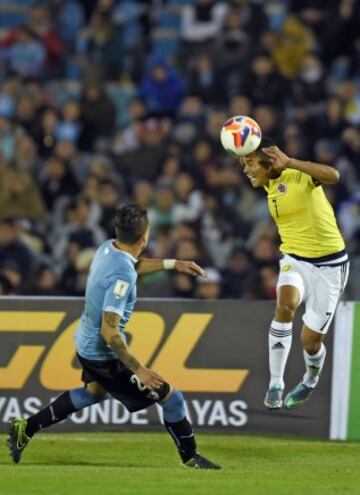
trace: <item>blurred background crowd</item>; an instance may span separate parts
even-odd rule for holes
[[[334,165],[341,173],[341,182],[326,192],[335,209],[353,261],[348,297],[360,299],[360,57],[360,2],[356,0],[148,0],[53,0],[37,2],[30,0],[0,0],[0,294],[83,295],[92,254],[105,238],[113,236],[112,218],[116,207],[132,201],[148,208],[153,229],[147,256],[195,260],[209,270],[208,281],[196,281],[182,274],[163,272],[141,279],[138,294],[150,297],[175,297],[271,299],[275,297],[279,240],[268,214],[265,193],[251,188],[235,160],[221,149],[218,137],[221,125],[230,115],[249,114],[261,125],[263,134],[274,138],[289,156]]]

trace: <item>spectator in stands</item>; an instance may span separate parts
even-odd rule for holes
[[[8,282],[11,288],[11,294],[14,295],[18,294],[22,291],[24,282],[20,266],[17,262],[8,260],[3,262],[0,267],[0,277],[4,277]]]
[[[130,185],[135,181],[140,179],[144,179],[152,181],[156,180],[158,176],[165,157],[166,149],[165,140],[167,136],[167,131],[163,121],[156,118],[147,118],[146,120],[137,123],[137,139],[138,143],[137,147],[133,150],[123,154],[118,157],[118,164],[116,168],[118,172],[125,175]]]
[[[34,100],[28,95],[24,94],[24,95],[20,97],[17,101],[15,113],[16,122],[24,129],[31,135],[36,124],[37,117],[36,112],[37,109]]]
[[[21,280],[27,281],[30,275],[35,260],[33,255],[29,249],[19,238],[19,231],[16,219],[14,218],[5,218],[0,221],[0,269],[8,270],[15,274],[12,282],[12,286],[16,286],[20,285]]]
[[[36,77],[40,76],[45,66],[46,60],[46,50],[43,44],[30,29],[25,26],[22,26],[18,28],[14,37],[3,41],[5,45],[9,46],[7,56],[9,66],[10,70],[22,77]]]
[[[176,201],[173,218],[174,223],[185,222],[195,222],[200,216],[203,207],[201,191],[195,188],[195,182],[191,175],[184,173],[180,173],[177,177],[175,183],[175,191]]]
[[[13,288],[10,281],[8,279],[5,275],[0,274],[0,296],[14,295],[13,294]]]
[[[272,61],[270,57],[267,53],[261,53],[252,59],[250,72],[245,78],[243,86],[243,92],[249,99],[253,105],[265,104],[266,105],[282,107],[286,96],[286,86],[282,77],[276,72]]]
[[[94,140],[105,137],[110,138],[110,137],[115,129],[116,117],[116,109],[114,103],[107,95],[102,85],[98,82],[94,81],[95,82],[89,82],[85,85],[80,104],[81,108],[82,121],[88,130],[90,138]]]
[[[31,176],[25,171],[10,166],[6,159],[0,153],[0,218],[14,217],[19,218],[27,218],[34,221],[45,220],[46,211],[44,205],[43,199],[36,183]]]
[[[145,76],[142,81],[139,88],[139,95],[145,102],[149,110],[157,114],[165,114],[173,117],[181,102],[185,92],[185,87],[183,79],[178,75],[173,67],[162,57],[156,56],[149,60],[146,70]]]
[[[235,249],[229,258],[227,265],[222,271],[222,294],[224,298],[231,298],[238,299],[243,297],[249,290],[251,278],[254,276],[254,270],[252,267],[252,262],[248,252],[244,249]]]
[[[109,12],[102,12],[101,9],[96,9],[93,14],[90,23],[88,27],[80,33],[77,45],[80,54],[84,55],[85,66],[85,70],[96,76],[101,76],[106,80],[116,80],[123,73],[124,67],[124,61],[125,53],[121,33],[111,22],[111,18]]]
[[[52,25],[50,18],[50,14],[48,6],[43,3],[36,3],[30,10],[28,26],[43,44],[46,50],[46,65],[52,70],[59,66],[64,49],[63,44],[58,32],[57,28]],[[61,72],[55,69],[55,73],[59,73]]]
[[[220,80],[217,72],[215,68],[210,54],[206,53],[202,53],[197,56],[194,61],[193,66],[189,72],[188,88],[188,92],[193,95],[199,96],[203,102],[210,103],[210,102],[215,103],[219,101],[224,101],[224,97],[223,92],[219,90]]]
[[[243,70],[239,70],[239,67],[247,67],[252,53],[250,41],[248,36],[244,30],[244,20],[247,16],[242,16],[241,8],[235,7],[231,7],[227,14],[224,26],[216,39],[216,43],[214,47],[213,58],[217,70],[220,75],[226,73],[226,78],[218,77],[217,97],[215,101],[226,101],[233,96],[238,94],[242,90],[245,74]]]
[[[104,231],[99,225],[90,224],[90,202],[84,198],[80,197],[71,201],[67,207],[67,225],[55,228],[53,243],[53,255],[56,260],[63,260],[69,243],[78,245],[80,249],[98,247],[107,238]]]
[[[41,157],[46,159],[51,155],[56,145],[57,138],[56,136],[59,120],[58,113],[54,110],[49,108],[44,111],[41,116],[39,124],[36,127],[33,132],[33,136],[38,144],[38,152]]]
[[[154,205],[150,207],[148,213],[150,222],[153,227],[155,233],[157,227],[173,224],[174,220],[175,200],[175,196],[173,188],[170,186],[163,186],[158,188],[155,194]]]
[[[98,192],[97,196],[98,202],[101,208],[101,213],[99,221],[99,226],[104,230],[107,237],[114,237],[114,229],[113,220],[115,216],[116,209],[120,204],[120,194],[119,187],[115,183],[108,179],[104,179],[98,183]]]
[[[227,12],[227,5],[223,2],[216,2],[213,0],[197,0],[195,5],[188,4],[183,8],[183,12],[181,24],[181,36],[184,41],[192,45],[192,49],[196,48],[196,45],[203,47],[207,44],[208,49],[210,42],[215,41],[223,26]]]
[[[219,271],[210,267],[205,268],[206,273],[207,271],[208,276],[202,279],[198,278],[197,281],[197,285],[195,295],[200,299],[217,299],[221,297],[221,275]]]
[[[64,196],[70,198],[77,194],[79,191],[79,186],[72,171],[67,163],[57,155],[52,155],[46,163],[45,168],[40,175],[42,196],[49,211],[53,210],[59,200]]]
[[[52,296],[59,295],[59,290],[57,286],[57,278],[55,273],[50,265],[46,264],[40,264],[37,268],[31,281],[27,288],[22,292],[26,294],[38,296]]]
[[[271,52],[274,63],[281,75],[291,80],[299,74],[304,56],[314,47],[314,38],[312,33],[298,18],[289,16],[283,24],[279,32],[267,36],[267,42],[271,47]]]
[[[173,275],[172,280],[174,296],[181,298],[190,298],[194,297],[195,289],[195,280],[188,275],[181,273],[177,273]]]
[[[132,201],[137,204],[141,207],[147,209],[151,206],[153,201],[154,195],[154,188],[150,182],[145,180],[138,180],[134,185],[132,193]]]
[[[39,162],[36,143],[31,137],[24,133],[19,135],[14,152],[13,161],[15,168],[20,171],[26,172],[30,174],[31,178],[36,178],[39,168]]]

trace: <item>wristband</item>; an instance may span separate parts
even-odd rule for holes
[[[174,259],[164,259],[163,262],[163,266],[165,270],[171,270],[175,268],[176,260]]]

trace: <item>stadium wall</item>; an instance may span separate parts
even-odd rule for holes
[[[184,392],[190,417],[196,429],[229,432],[312,435],[326,438],[339,420],[334,408],[334,395],[331,403],[331,390],[337,375],[333,370],[333,332],[329,333],[327,340],[328,357],[319,388],[313,398],[299,410],[291,412],[283,410],[271,413],[263,406],[264,394],[268,384],[268,327],[273,311],[273,302],[245,301],[211,301],[157,300],[151,299],[138,301],[137,309],[129,323],[128,328],[131,349],[146,364],[153,367]],[[31,415],[65,389],[81,385],[81,372],[77,363],[72,339],[84,304],[81,299],[66,298],[0,298],[0,431],[5,431],[7,422],[13,415]],[[158,429],[161,423],[161,410],[157,407],[130,415],[119,402],[109,401],[81,411],[53,429],[60,431],[82,431],[135,429],[139,428]],[[295,322],[293,345],[286,371],[286,383],[288,388],[297,384],[304,371],[303,358],[299,340],[300,318]],[[343,347],[339,328],[359,320],[360,308],[342,304],[336,321],[335,344]],[[359,413],[359,400],[352,399],[349,403],[345,437],[360,438]],[[352,392],[359,389],[360,371],[358,366],[349,364],[348,382]],[[360,347],[358,331],[348,347],[347,354]],[[335,348],[334,361],[340,359]],[[340,358],[346,359],[344,352]]]

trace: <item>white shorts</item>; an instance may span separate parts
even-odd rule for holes
[[[289,285],[294,286],[300,291],[301,302],[305,302],[305,312],[303,316],[303,321],[307,327],[314,331],[322,334],[326,334],[335,313],[337,305],[347,284],[349,273],[349,262],[339,266],[316,266],[312,263],[296,259],[286,253],[280,261],[280,271],[277,286],[277,291],[280,286]]]

